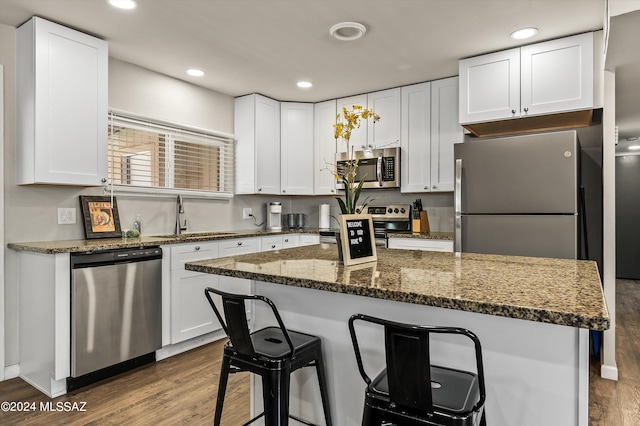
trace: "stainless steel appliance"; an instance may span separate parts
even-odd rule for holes
[[[367,206],[364,212],[361,207],[357,210],[360,212],[372,215],[375,239],[377,245],[386,247],[387,239],[388,235],[394,233],[411,231],[411,205],[389,205]]]
[[[267,230],[278,231],[282,230],[282,206],[280,202],[270,202],[267,206]]]
[[[356,175],[356,181],[365,180],[363,188],[373,189],[374,188],[396,188],[400,187],[400,148],[387,148],[385,149],[373,149],[353,152],[353,160],[358,160],[358,165]],[[344,176],[347,164],[350,159],[348,153],[336,153],[336,171],[338,175]],[[336,185],[338,189],[344,189],[344,184],[340,182]]]
[[[455,251],[578,259],[581,240],[581,224],[579,220],[580,147],[576,131],[558,132],[488,139],[470,140],[454,146],[455,166],[455,192],[454,199],[455,221]]]
[[[368,206],[364,208],[360,206],[356,208],[357,213],[364,213],[372,215],[375,241],[376,246],[387,247],[387,239],[389,234],[404,232],[411,232],[411,205],[402,205],[388,205]],[[320,230],[320,243],[336,243],[335,235],[337,231],[333,230]]]
[[[306,215],[301,213],[290,213],[285,215],[285,222],[289,229],[303,229],[306,224]]]
[[[155,351],[162,347],[162,334],[161,297],[162,293],[161,272],[162,249],[156,247],[75,254],[71,254],[71,377],[67,383],[68,390],[77,388],[141,364],[155,360]]]

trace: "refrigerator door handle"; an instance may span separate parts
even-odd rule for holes
[[[461,221],[462,217],[462,196],[461,192],[462,180],[462,159],[455,159],[455,172],[454,195],[454,215],[455,213],[454,221],[454,252],[462,252],[462,247]]]

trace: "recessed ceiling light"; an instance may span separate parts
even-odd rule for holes
[[[640,145],[632,145],[627,148],[630,150],[640,150]]]
[[[113,6],[117,8],[129,10],[134,9],[138,6],[135,0],[107,0],[108,3]]]
[[[363,36],[366,32],[366,27],[360,23],[354,22],[342,22],[332,26],[330,29],[330,33],[334,38],[345,41],[350,41],[355,40]]]
[[[532,37],[538,33],[538,29],[536,28],[531,27],[527,28],[524,28],[517,30],[510,34],[511,38],[519,40],[524,39],[526,39]]]
[[[186,71],[188,75],[196,77],[200,77],[204,76],[204,72],[202,70],[196,69],[189,69]]]
[[[313,86],[313,83],[306,81],[299,81],[298,83],[297,81],[297,86],[301,88],[309,88]]]

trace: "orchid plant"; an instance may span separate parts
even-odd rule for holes
[[[335,130],[334,135],[336,140],[341,139],[346,143],[346,147],[349,159],[346,163],[345,169],[340,173],[336,169],[335,176],[336,180],[344,184],[344,201],[341,197],[336,197],[340,207],[342,214],[355,214],[358,200],[366,177],[364,175],[359,182],[356,182],[358,160],[353,158],[353,148],[350,143],[351,134],[354,129],[359,128],[362,120],[372,119],[374,122],[379,120],[380,116],[376,114],[371,109],[367,109],[360,105],[353,105],[352,110],[343,109],[342,114],[337,114],[337,122],[333,126]],[[363,208],[370,201],[368,196],[362,204]]]

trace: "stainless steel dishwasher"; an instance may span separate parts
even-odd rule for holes
[[[155,351],[162,346],[161,291],[161,268],[162,250],[157,247],[149,248],[127,249],[75,254],[71,255],[71,376],[67,381],[67,389],[71,390],[155,360]]]

